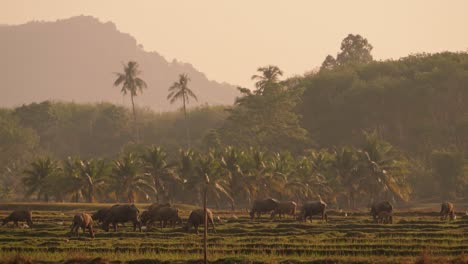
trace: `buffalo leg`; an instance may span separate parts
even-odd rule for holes
[[[216,233],[216,231],[214,221],[213,219],[210,219],[210,222],[212,226],[214,233]]]
[[[92,225],[89,225],[88,227],[91,238],[94,238],[94,233]]]

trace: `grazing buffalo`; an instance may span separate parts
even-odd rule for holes
[[[326,209],[327,205],[325,202],[321,201],[316,201],[312,202],[308,202],[304,204],[303,203],[302,209],[299,215],[298,219],[303,221],[307,221],[308,218],[312,223],[312,216],[315,215],[321,215],[322,219],[323,220],[327,221],[328,219],[326,212]]]
[[[88,229],[90,234],[91,238],[94,238],[93,224],[93,220],[91,216],[89,214],[85,213],[80,213],[76,215],[75,214],[72,225],[70,233],[72,234],[74,233],[75,235],[79,237],[79,228],[81,227],[84,233],[86,229]]]
[[[99,223],[103,223],[106,218],[109,212],[111,207],[106,208],[100,209],[93,214],[92,217],[93,220],[98,222]],[[115,204],[114,206],[116,206]]]
[[[197,234],[198,234],[198,229],[199,225],[204,225],[204,219],[205,221],[204,214],[204,210],[202,209],[196,209],[198,210],[193,210],[190,215],[184,228],[184,230],[188,232],[191,228],[192,226],[194,227]],[[207,209],[208,222],[212,227],[214,232],[216,233],[213,217],[211,210]]]
[[[455,211],[454,209],[454,205],[450,202],[445,202],[441,204],[440,219],[442,220],[446,220],[449,216],[451,221],[452,220],[456,219]]]
[[[153,211],[163,207],[171,207],[171,204],[169,203],[160,204],[156,203],[154,203],[150,205],[147,210],[149,211]]]
[[[375,223],[378,223],[378,215],[382,212],[386,212],[390,214],[390,216],[393,212],[393,206],[387,201],[381,201],[383,202],[375,203],[371,206],[371,210],[370,213],[372,216]],[[391,216],[390,221],[391,224],[393,220]]]
[[[8,222],[13,221],[15,226],[18,227],[19,227],[18,221],[25,221],[30,228],[32,228],[33,223],[32,220],[32,214],[30,210],[15,210],[7,217],[3,219],[3,221],[2,226],[7,224]]]
[[[280,203],[278,200],[271,198],[266,198],[266,199],[254,201],[253,206],[250,212],[249,213],[252,220],[256,217],[255,216],[256,214],[259,219],[261,215],[263,213],[270,213],[278,208],[278,207]]]
[[[385,211],[381,211],[377,216],[377,223],[381,224],[385,224],[389,223],[391,224],[393,222],[392,217],[393,219],[392,212]]]
[[[117,231],[117,223],[124,223],[130,221],[133,223],[134,231],[136,231],[137,226],[141,233],[141,224],[139,210],[132,203],[131,205],[116,205],[110,208],[108,213],[103,223],[103,228],[105,231],[109,231],[109,224],[112,224],[114,231]]]
[[[279,215],[280,218],[285,215],[288,214],[293,216],[294,218],[296,214],[297,204],[293,201],[285,201],[279,203],[277,208],[272,212],[271,216],[272,220],[276,215]]]
[[[141,221],[143,225],[149,226],[153,223],[157,221],[159,221],[161,227],[166,227],[168,221],[172,228],[173,226],[174,228],[177,223],[182,225],[182,220],[179,215],[179,211],[177,208],[173,207],[162,207],[158,209],[154,209],[151,211],[144,211],[141,215]]]

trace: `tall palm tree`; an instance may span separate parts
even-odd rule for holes
[[[253,80],[257,80],[256,84],[255,85],[257,89],[256,93],[259,94],[264,94],[266,90],[268,90],[272,88],[277,85],[279,81],[279,77],[283,75],[283,73],[277,66],[271,65],[269,65],[265,67],[260,67],[256,70],[262,74],[260,75],[254,75],[250,78]]]
[[[181,183],[180,178],[172,171],[176,164],[167,162],[167,154],[162,148],[153,146],[146,150],[146,152],[142,155],[142,159],[144,164],[145,173],[151,177],[152,177],[154,187],[157,191],[156,200],[159,204],[159,198],[164,192],[167,199],[169,195],[169,185],[176,183]]]
[[[147,199],[156,194],[156,190],[148,179],[148,178],[140,174],[140,165],[139,160],[136,155],[130,153],[125,155],[120,159],[114,161],[114,165],[111,176],[113,177],[114,181],[114,187],[116,191],[116,196],[121,195],[120,198],[124,198],[130,203],[134,203],[136,199],[137,194],[141,193],[141,194],[145,195]]]
[[[138,63],[134,61],[130,61],[125,65],[123,65],[124,69],[124,73],[114,73],[117,75],[117,79],[114,82],[114,86],[118,86],[122,84],[121,92],[125,95],[128,93],[130,93],[134,123],[134,127],[136,135],[137,141],[138,143],[139,139],[139,133],[137,128],[135,106],[134,101],[134,97],[137,96],[138,92],[142,93],[144,88],[148,87],[147,86],[146,82],[138,76],[141,74]]]
[[[187,74],[179,74],[179,81],[173,83],[173,85],[168,89],[169,93],[167,97],[171,104],[178,100],[182,100],[183,106],[184,118],[186,127],[187,141],[187,147],[190,147],[190,135],[187,117],[186,105],[188,104],[191,98],[198,101],[197,97],[192,90],[188,88],[188,83],[190,79]]]
[[[29,196],[35,193],[37,194],[37,200],[45,199],[44,201],[48,202],[51,195],[52,189],[52,184],[51,179],[59,173],[59,168],[57,163],[49,158],[43,159],[41,158],[31,163],[30,168],[24,171],[26,177],[22,179],[24,184],[27,189],[26,192],[26,196]]]

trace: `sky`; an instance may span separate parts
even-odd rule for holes
[[[281,68],[287,77],[317,69],[328,54],[335,55],[339,50],[341,40],[350,33],[363,35],[374,47],[373,53],[375,60],[395,59],[419,52],[468,51],[468,0],[394,0],[390,1],[378,0],[335,1],[289,0],[131,0],[0,0],[0,24],[22,24],[32,20],[53,21],[79,15],[90,15],[98,18],[103,22],[113,21],[119,30],[133,36],[148,51],[156,51],[170,61],[174,59],[190,63],[206,74],[209,79],[252,88],[253,83],[250,79],[258,67],[272,64]]]

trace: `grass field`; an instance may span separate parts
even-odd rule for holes
[[[329,211],[329,223],[324,223],[317,219],[310,223],[298,222],[290,218],[271,221],[265,218],[255,222],[249,220],[245,211],[235,213],[237,219],[232,218],[233,213],[229,211],[215,211],[215,216],[220,216],[223,222],[217,224],[217,233],[209,233],[209,260],[213,262],[226,263],[244,262],[249,263],[293,263],[297,262],[340,263],[468,263],[468,251],[468,220],[463,212],[458,213],[458,219],[450,223],[438,221],[435,207],[432,213],[428,210],[413,211],[401,210],[396,212],[393,225],[372,224],[366,211],[350,213],[345,217],[343,212]],[[202,235],[183,232],[180,227],[176,228],[154,229],[143,232],[132,232],[130,223],[116,232],[104,232],[98,227],[95,240],[90,239],[88,234],[77,238],[71,238],[68,233],[72,218],[75,213],[85,211],[90,212],[108,205],[96,204],[0,204],[1,218],[15,208],[29,208],[33,211],[34,229],[20,228],[4,227],[0,228],[0,263],[21,263],[20,259],[45,263],[70,261],[69,263],[85,262],[94,259],[93,263],[103,263],[117,261],[133,263],[186,262],[198,262],[202,256]],[[185,220],[193,207],[180,205],[182,215]],[[146,205],[138,205],[142,210]]]

